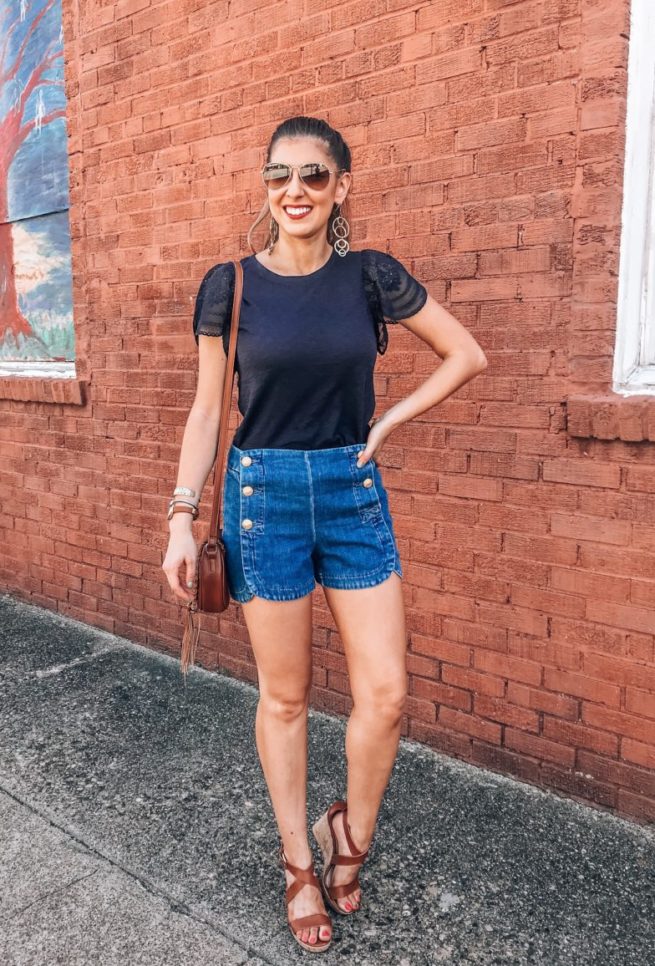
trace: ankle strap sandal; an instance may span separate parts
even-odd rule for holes
[[[361,887],[359,881],[359,872],[351,882],[340,885],[330,885],[336,865],[361,865],[370,851],[370,847],[359,853],[351,835],[347,819],[347,803],[342,800],[336,800],[315,824],[312,829],[323,856],[324,863],[321,879],[321,884],[326,901],[333,910],[343,915],[351,915],[356,909],[349,912],[339,906],[337,900],[345,897]],[[350,855],[338,853],[338,841],[333,825],[334,817],[341,811],[345,812],[343,825]]]
[[[289,928],[295,940],[306,950],[312,952],[322,952],[328,949],[332,941],[332,935],[327,939],[322,939],[317,931],[317,940],[315,944],[306,943],[296,935],[297,931],[314,926],[333,926],[330,917],[325,913],[314,913],[306,916],[289,919],[287,910],[287,919]],[[314,871],[312,862],[305,870],[289,863],[284,853],[284,848],[281,843],[279,851],[279,863],[297,879],[286,888],[285,899],[287,908],[296,895],[307,885],[314,886],[321,892],[321,885]]]

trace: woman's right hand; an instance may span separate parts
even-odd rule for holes
[[[193,588],[198,550],[191,528],[187,523],[181,526],[171,526],[170,538],[165,558],[162,567],[166,575],[168,582],[176,597],[186,603],[194,598],[194,593],[180,584],[180,569],[184,567],[182,579]]]

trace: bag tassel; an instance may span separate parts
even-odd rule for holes
[[[193,599],[188,603],[186,616],[184,633],[182,641],[180,661],[181,665],[181,670],[185,677],[190,666],[194,663],[200,628],[194,624],[193,614],[198,608],[197,600]]]

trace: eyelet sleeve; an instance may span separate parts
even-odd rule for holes
[[[224,262],[216,265],[209,269],[201,281],[196,297],[193,320],[193,329],[196,346],[199,342],[199,335],[222,336],[224,347],[227,353],[234,287],[234,266],[232,262]]]
[[[427,290],[414,276],[410,274],[401,262],[390,254],[372,249],[363,249],[362,254],[362,263],[364,284],[368,300],[375,321],[379,355],[385,353],[388,344],[387,323],[394,323],[414,315],[422,308],[427,299]]]

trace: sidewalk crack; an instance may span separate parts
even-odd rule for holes
[[[38,896],[30,902],[6,916],[0,916],[0,921],[8,922],[20,915],[35,905],[52,896],[63,893],[78,883],[97,874],[98,868],[79,876],[74,879]]]

